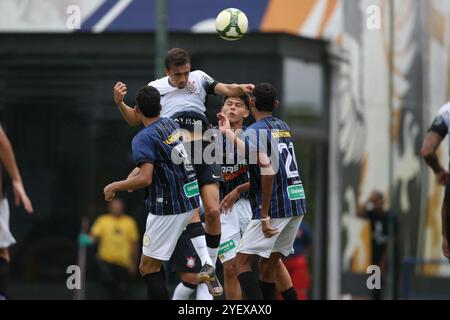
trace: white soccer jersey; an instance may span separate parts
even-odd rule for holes
[[[181,89],[174,87],[169,84],[169,78],[165,77],[151,82],[148,85],[156,88],[160,92],[162,109],[161,116],[164,117],[171,117],[176,113],[189,111],[198,113],[204,115],[206,110],[205,105],[206,96],[209,94],[214,93],[213,91],[216,83],[214,79],[202,71],[198,70],[190,72],[188,83],[185,88]]]
[[[439,111],[430,129],[428,130],[431,131],[435,132],[438,134],[443,138],[448,134],[450,126],[450,102],[449,102],[443,106]],[[449,143],[450,145],[450,141],[449,139]]]

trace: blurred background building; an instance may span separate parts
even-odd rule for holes
[[[424,135],[438,109],[450,99],[450,2],[446,0],[247,0],[166,0],[165,24],[169,33],[167,47],[183,47],[192,53],[193,69],[202,69],[221,82],[271,82],[279,89],[282,106],[279,113],[294,130],[298,160],[308,197],[308,220],[313,232],[310,262],[312,298],[370,297],[366,284],[366,271],[371,259],[370,223],[357,217],[357,209],[375,189],[384,193],[390,209],[398,217],[400,236],[399,247],[402,264],[388,285],[398,288],[391,298],[450,297],[450,266],[439,263],[441,256],[440,207],[444,190],[435,184],[434,177],[419,156]],[[76,263],[78,235],[83,215],[92,220],[106,207],[102,195],[103,187],[112,180],[126,175],[132,167],[130,140],[138,130],[126,126],[112,100],[112,88],[116,81],[126,82],[130,91],[125,101],[132,104],[136,90],[151,81],[158,70],[155,65],[157,18],[157,0],[1,0],[0,5],[0,100],[4,125],[13,143],[36,213],[31,219],[14,209],[10,224],[18,242],[12,249],[14,277],[10,290],[19,298],[71,298],[72,293],[65,288],[66,266]],[[215,34],[214,21],[218,12],[227,7],[236,7],[247,13],[251,33],[238,42],[225,42]],[[142,204],[142,192],[125,195],[129,213],[135,217],[143,231],[146,214]],[[211,121],[220,105],[220,98],[212,97],[207,103]],[[95,272],[88,260],[88,299],[97,297],[89,287]],[[448,164],[448,149],[446,145],[440,149],[441,160]],[[135,287],[142,289],[138,279]]]

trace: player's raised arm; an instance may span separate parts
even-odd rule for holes
[[[443,139],[441,135],[433,131],[429,131],[425,138],[424,143],[422,149],[422,156],[427,164],[433,171],[436,176],[437,182],[441,185],[446,186],[449,174],[448,171],[443,168],[437,156],[436,151],[440,145]]]
[[[258,154],[258,164],[261,170],[261,189],[262,193],[261,198],[261,217],[263,233],[266,238],[270,238],[279,233],[277,229],[271,227],[270,220],[269,210],[272,196],[273,186],[275,178],[275,173],[269,159],[268,154],[260,152]]]
[[[130,178],[118,182],[114,182],[110,184],[104,188],[105,200],[107,201],[111,201],[115,198],[115,193],[121,191],[125,191],[141,189],[150,185],[152,181],[154,167],[153,163],[148,162],[141,165],[140,169],[138,174]]]
[[[133,127],[137,126],[141,124],[140,120],[134,109],[130,107],[123,101],[125,96],[127,93],[127,88],[125,84],[121,82],[117,82],[113,89],[114,95],[114,99],[115,103],[119,109],[123,117],[128,124]]]
[[[246,94],[248,94],[252,92],[255,86],[252,84],[229,84],[219,83],[215,86],[214,91],[215,93],[223,96],[232,97],[240,96]]]

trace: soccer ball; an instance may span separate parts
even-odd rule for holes
[[[244,12],[238,9],[234,8],[228,8],[219,13],[216,19],[216,30],[220,37],[226,40],[231,41],[239,40],[245,35],[248,30],[248,21],[247,17]]]

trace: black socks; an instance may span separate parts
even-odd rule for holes
[[[151,300],[169,300],[169,294],[165,284],[164,277],[162,271],[157,272],[149,274],[143,276],[143,278],[145,282],[147,287],[148,299]]]
[[[251,271],[247,271],[249,272],[244,272],[238,275],[238,278],[242,289],[248,300],[263,300],[263,297],[258,279],[256,274],[255,274]]]
[[[297,294],[296,290],[292,287],[282,292],[281,293],[282,296],[284,300],[298,300]]]

